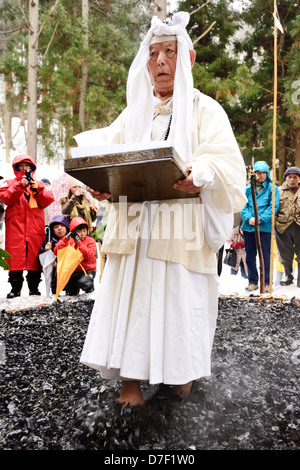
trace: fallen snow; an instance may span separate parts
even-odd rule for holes
[[[1,288],[0,295],[0,310],[13,311],[35,307],[42,305],[50,305],[56,300],[54,295],[47,297],[43,275],[39,288],[42,296],[29,296],[28,287],[25,278],[22,290],[22,296],[12,299],[7,299],[6,296],[10,291],[11,287],[8,281],[8,272],[0,268],[0,284]],[[222,297],[227,296],[240,298],[259,297],[260,291],[249,292],[244,289],[249,282],[239,274],[235,276],[230,274],[230,267],[223,265],[222,273],[219,279],[219,295]],[[283,299],[300,298],[300,291],[295,279],[293,284],[289,286],[274,286],[271,294],[262,294],[266,298]],[[75,301],[89,299],[95,300],[100,287],[99,280],[99,259],[98,257],[97,273],[95,279],[95,291],[90,294],[83,293],[76,297],[66,297],[64,293],[60,293],[59,300],[65,299],[69,301]]]

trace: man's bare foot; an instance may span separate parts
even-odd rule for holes
[[[132,406],[140,406],[144,405],[144,399],[141,392],[140,386],[140,382],[138,381],[122,381],[122,388],[120,396],[118,402],[123,405],[123,409],[124,408],[129,405]]]
[[[189,394],[190,393],[193,382],[194,381],[191,381],[186,384],[182,385],[174,385],[173,388],[173,393],[181,398],[186,398]]]

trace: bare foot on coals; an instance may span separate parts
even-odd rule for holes
[[[191,381],[186,384],[180,385],[174,385],[173,388],[173,393],[181,398],[187,398],[190,393],[193,382],[194,381]]]
[[[123,380],[122,383],[122,388],[120,396],[118,402],[123,405],[122,408],[124,408],[129,405],[130,406],[143,406],[144,404],[144,399],[141,392],[140,386],[140,382],[138,381],[127,381]]]

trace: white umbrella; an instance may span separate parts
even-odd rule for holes
[[[50,295],[50,291],[52,276],[53,269],[56,258],[52,250],[48,250],[38,256],[42,267],[45,279],[46,293],[48,297]]]

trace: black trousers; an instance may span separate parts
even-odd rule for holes
[[[249,284],[258,284],[259,277],[256,260],[258,248],[257,249],[256,243],[255,232],[244,231],[243,235],[245,243],[246,257],[246,262],[248,269],[248,274]],[[270,253],[271,237],[271,233],[267,232],[260,232],[260,236],[262,251],[264,262],[264,269],[265,285],[269,285],[270,267]]]
[[[293,265],[294,255],[296,255],[296,260],[299,265],[300,261],[300,226],[294,222],[289,226],[285,230],[281,235],[276,228],[275,233],[276,240],[279,256],[279,260],[288,272],[293,271]]]
[[[23,272],[22,270],[20,271],[9,271],[8,279],[12,287],[12,291],[15,293],[20,293],[24,282]],[[38,288],[39,284],[41,281],[41,271],[27,271],[27,275],[26,278],[29,290],[30,291],[36,291]]]
[[[94,289],[94,280],[96,273],[95,271],[91,270],[87,270],[86,272],[87,276],[83,271],[77,272],[75,271],[71,276],[64,290],[65,290],[67,294],[73,295],[77,295],[81,289],[86,292],[92,292]]]

